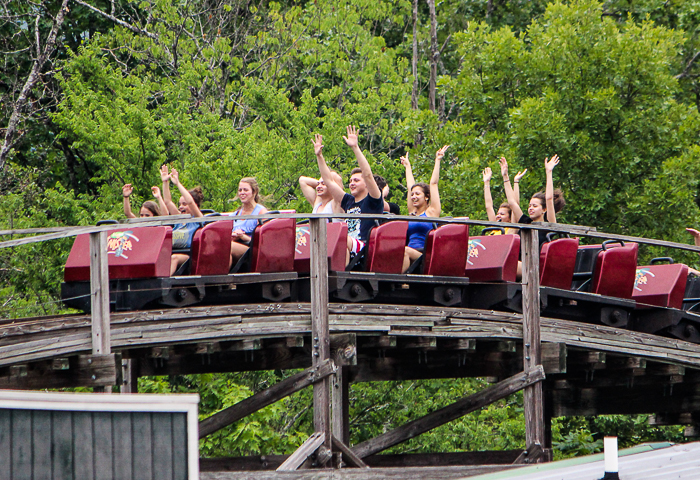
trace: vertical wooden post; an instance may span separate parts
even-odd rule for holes
[[[523,362],[524,370],[528,371],[541,363],[540,332],[540,293],[539,270],[539,243],[537,230],[531,229],[521,229],[522,261],[522,292],[523,314]],[[524,403],[526,427],[526,449],[529,451],[537,445],[544,449],[544,418],[542,382],[538,382],[533,385],[526,387],[524,391]]]
[[[335,377],[332,382],[332,430],[334,437],[349,447],[349,403],[348,399],[349,391],[349,385],[347,367],[343,366],[339,366],[335,374]]]
[[[329,299],[328,286],[327,239],[326,219],[311,218],[310,223],[311,245],[310,272],[311,294],[312,342],[312,365],[317,366],[330,357],[330,344],[328,303]],[[317,455],[317,458],[326,458],[320,463],[325,464],[329,458],[332,446],[330,404],[330,391],[331,379],[327,377],[314,384],[313,390],[314,404],[314,426],[315,432],[325,434],[324,446],[328,455]]]
[[[91,294],[92,354],[111,354],[109,286],[107,242],[108,232],[100,232],[90,233],[90,272]],[[107,391],[102,387],[96,387],[94,391]]]
[[[120,393],[138,393],[138,377],[137,372],[139,364],[137,359],[124,359],[122,369],[123,383],[120,388]]]

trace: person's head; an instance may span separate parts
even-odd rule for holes
[[[512,213],[509,205],[506,201],[500,205],[498,210],[495,216],[497,222],[510,222]]]
[[[261,199],[259,193],[259,186],[256,179],[253,177],[244,177],[239,181],[238,192],[238,197],[243,204],[254,204],[260,203]]]
[[[203,192],[201,186],[198,186],[188,191],[192,197],[194,202],[198,208],[201,208],[201,204],[203,200]],[[179,210],[181,214],[192,214],[190,207],[182,196],[181,196],[179,200]]]
[[[362,170],[359,168],[354,168],[351,172],[350,176],[349,185],[350,192],[353,197],[358,200],[364,198],[367,194],[367,186],[365,181],[362,175]]]
[[[323,200],[327,199],[330,197],[330,193],[322,177],[317,180],[319,181],[318,182],[316,187],[316,191],[317,197],[318,197]]]
[[[147,201],[142,204],[140,211],[140,217],[154,217],[160,215],[158,205],[153,201]]]
[[[545,193],[539,192],[532,196],[528,209],[528,215],[534,221],[546,221],[546,210],[547,210]],[[553,191],[553,200],[555,213],[558,213],[565,206],[565,202],[562,191],[559,188]]]
[[[430,189],[429,185],[423,182],[418,182],[411,187],[411,194],[410,196],[412,204],[419,212],[427,208],[430,201]]]
[[[384,177],[375,174],[373,176],[377,185],[379,189],[382,193],[382,198],[386,199],[389,197],[390,189]]]
[[[327,200],[331,199],[331,194],[328,188],[323,179],[319,177],[318,182],[316,189],[317,196],[323,200]],[[343,187],[342,179],[338,173],[332,170],[331,171],[331,177],[342,189]]]

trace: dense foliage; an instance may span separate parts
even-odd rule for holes
[[[257,176],[268,206],[309,211],[295,181],[300,174],[318,175],[310,142],[312,133],[324,134],[326,160],[341,173],[348,173],[355,161],[341,138],[346,124],[360,125],[362,147],[376,172],[385,176],[398,199],[406,192],[398,156],[409,150],[417,178],[428,179],[434,151],[443,144],[451,145],[443,165],[441,192],[444,214],[485,218],[480,171],[487,165],[497,170],[497,158],[506,155],[513,169],[530,169],[521,186],[525,196],[543,188],[542,159],[556,153],[563,159],[554,176],[568,203],[559,222],[597,226],[601,230],[676,241],[688,241],[683,229],[698,221],[700,98],[700,3],[644,0],[498,1],[446,0],[436,5],[437,30],[431,39],[429,4],[418,1],[414,60],[412,2],[405,0],[320,0],[301,2],[255,0],[133,1],[70,1],[56,46],[23,110],[7,163],[0,162],[0,229],[90,224],[101,218],[121,216],[120,185],[133,183],[137,201],[147,199],[161,163],[176,165],[186,186],[203,185],[206,207],[222,211],[234,210],[237,181],[243,176]],[[353,442],[362,441],[483,387],[477,379],[353,385]],[[57,291],[70,240],[0,250],[0,319],[60,312]],[[9,119],[34,61],[43,46],[61,2],[1,0],[0,7],[0,112]],[[202,442],[206,456],[290,452],[310,433],[309,392],[302,392]],[[520,448],[524,437],[520,396],[394,448],[401,451]],[[560,456],[600,449],[599,434],[619,432],[624,446],[653,438],[679,439],[679,430],[644,427],[644,417],[558,420],[553,431]],[[288,374],[274,373],[145,379],[142,388],[154,391],[201,391],[203,414],[223,408]],[[431,63],[437,68],[435,109],[429,102]],[[695,257],[676,253],[676,258],[695,264]],[[494,186],[495,200],[503,196],[499,186]],[[417,86],[411,71],[416,60]]]

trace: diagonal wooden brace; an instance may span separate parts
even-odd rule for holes
[[[469,396],[434,412],[372,439],[359,444],[352,448],[352,452],[360,458],[364,458],[396,445],[481,408],[518,391],[528,386],[544,380],[545,376],[543,367],[539,365],[525,372],[521,372],[475,394]]]
[[[338,439],[334,436],[332,436],[332,445],[334,449],[340,451],[345,459],[349,465],[359,468],[370,468],[362,459],[353,453],[351,449]]]
[[[277,468],[277,471],[295,471],[314,453],[322,446],[325,441],[325,434],[322,432],[315,432],[292,454],[288,458],[284,463]]]
[[[333,361],[328,359],[320,363],[318,367],[310,367],[248,398],[201,421],[199,425],[199,439],[207,436],[275,402],[307,387],[335,373],[337,369]]]

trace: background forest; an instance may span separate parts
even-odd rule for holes
[[[0,229],[92,224],[102,218],[122,218],[121,185],[133,183],[137,202],[150,198],[150,186],[159,184],[158,167],[166,162],[178,168],[185,186],[203,185],[206,208],[232,211],[239,178],[256,175],[268,207],[309,210],[296,184],[299,174],[318,176],[311,140],[313,132],[324,134],[326,159],[338,171],[348,174],[355,160],[341,138],[348,123],[360,126],[361,145],[376,172],[385,176],[405,212],[405,188],[399,156],[410,152],[417,178],[428,179],[436,148],[451,144],[443,164],[441,187],[443,214],[485,218],[481,171],[505,155],[513,169],[530,169],[520,186],[524,196],[544,188],[543,158],[556,153],[563,159],[555,171],[555,185],[563,190],[568,202],[559,222],[596,226],[599,230],[689,243],[684,227],[697,226],[700,147],[700,0],[576,0],[552,3],[538,0],[139,0],[0,0],[0,106],[3,142],[0,151]],[[354,384],[351,399],[352,443],[362,441],[484,387],[480,379]],[[0,250],[0,319],[64,312],[57,299],[62,270],[71,242],[65,240]],[[309,392],[302,392],[202,441],[202,455],[289,453],[305,439],[311,429]],[[391,452],[416,452],[523,448],[522,398],[517,396],[396,447]],[[553,430],[558,457],[600,449],[602,434],[618,434],[623,447],[651,439],[682,440],[682,429],[649,427],[644,416],[557,419]],[[227,406],[283,378],[288,372],[253,373],[141,379],[142,391],[200,391],[203,415]],[[673,252],[676,259],[696,264],[695,257]],[[496,203],[504,196],[499,182],[493,182]]]

